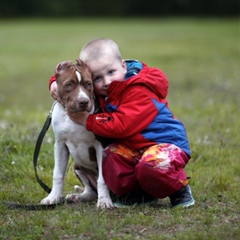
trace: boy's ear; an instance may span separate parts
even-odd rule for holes
[[[122,60],[122,66],[125,71],[126,74],[127,72],[127,65],[125,61],[126,60]]]

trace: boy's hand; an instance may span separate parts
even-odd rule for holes
[[[56,81],[54,81],[53,83],[52,81],[50,88],[50,92],[51,96],[61,104],[63,104],[61,100],[58,95],[57,89],[58,89]]]
[[[55,81],[51,83],[50,88],[50,93],[52,97],[53,97],[56,101],[58,97],[57,90],[57,85],[56,81]]]

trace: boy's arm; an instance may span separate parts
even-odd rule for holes
[[[151,123],[158,113],[158,110],[155,105],[153,100],[154,94],[149,90],[144,87],[142,89],[140,88],[136,91],[132,88],[133,91],[129,92],[124,92],[122,98],[121,105],[117,108],[116,112],[109,113],[91,114],[88,118],[86,122],[81,123],[86,126],[87,130],[94,132],[97,135],[106,137],[111,138],[126,138],[137,134],[144,130],[147,126]]]

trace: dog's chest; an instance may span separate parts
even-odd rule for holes
[[[95,169],[97,163],[96,162],[95,154],[92,154],[96,151],[94,149],[96,145],[96,141],[95,137],[93,133],[89,131],[87,131],[85,127],[75,123],[70,119],[63,108],[57,104],[54,109],[52,116],[52,126],[55,138],[55,141],[59,141],[63,143],[68,149],[70,153],[76,162],[82,166],[90,168]]]

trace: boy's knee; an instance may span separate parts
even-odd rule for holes
[[[120,196],[126,194],[134,188],[137,183],[137,179],[135,175],[135,167],[137,163],[136,158],[138,157],[138,153],[130,149],[123,145],[119,144],[111,144],[104,150],[103,161],[103,175],[106,183],[110,190],[115,194]]]

